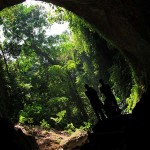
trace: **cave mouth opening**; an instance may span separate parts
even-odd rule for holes
[[[32,44],[32,48],[28,45],[31,41],[27,41],[27,44],[23,48],[27,50],[18,57],[18,52],[20,55],[20,45],[15,45],[15,35],[5,43],[5,49],[0,53],[1,57],[0,65],[1,69],[0,76],[3,81],[1,81],[0,88],[4,92],[0,96],[0,98],[4,99],[6,103],[1,100],[1,106],[3,112],[0,113],[1,116],[6,113],[7,115],[7,110],[11,110],[11,114],[14,113],[12,119],[17,120],[19,119],[20,123],[31,125],[40,124],[44,129],[55,128],[61,130],[68,127],[65,129],[73,131],[77,128],[81,127],[85,129],[89,129],[96,119],[88,101],[84,94],[85,89],[83,87],[84,83],[88,83],[98,90],[98,85],[97,85],[99,77],[104,78],[111,86],[116,97],[120,107],[124,110],[123,114],[130,114],[139,99],[140,88],[136,81],[136,77],[132,68],[117,48],[113,47],[110,43],[106,41],[96,32],[93,29],[82,25],[80,20],[75,20],[78,21],[77,26],[78,28],[80,26],[84,34],[79,40],[79,36],[76,37],[76,42],[79,42],[73,50],[75,60],[70,57],[71,50],[67,51],[64,55],[55,54],[58,56],[57,62],[65,58],[67,65],[64,68],[60,64],[49,65],[48,62],[52,63],[55,59],[48,59],[48,52],[45,56],[45,51],[41,51],[36,46],[40,43]],[[147,114],[148,116],[147,107],[148,105],[143,107],[144,103],[139,103],[134,111],[134,115],[139,119],[131,120],[129,116],[128,121],[120,119],[117,126],[115,120],[111,123],[116,130],[111,130],[109,121],[105,124],[95,126],[94,134],[90,134],[90,138],[92,145],[87,145],[92,147],[93,144],[105,150],[107,146],[110,148],[108,143],[113,143],[115,147],[120,144],[115,142],[117,138],[122,144],[120,149],[126,149],[126,144],[128,144],[127,149],[130,147],[134,148],[147,145],[139,136],[143,138],[146,142],[145,134],[149,128],[147,128]],[[8,61],[8,54],[10,51],[12,56],[13,54],[18,62],[14,65],[12,60]],[[105,135],[105,136],[103,145],[99,145],[99,135]],[[42,55],[43,57],[37,57],[35,51],[30,51],[34,47],[38,51],[38,55]],[[104,134],[103,130],[107,129],[108,131],[115,131],[115,139],[113,132],[107,132]],[[139,143],[130,142],[135,138]],[[59,42],[65,40],[64,34]],[[64,48],[66,45],[61,45],[62,52]],[[85,120],[87,113],[90,119]],[[124,130],[119,128],[120,122]],[[147,95],[143,98],[147,100],[149,95]],[[84,46],[85,50],[83,52],[78,50],[82,50]],[[53,44],[53,49],[57,45],[58,44]],[[45,48],[45,44],[43,44],[42,50]],[[2,135],[6,136],[6,133],[2,132]],[[67,46],[71,49],[72,44]],[[51,84],[48,79],[48,78],[51,78]],[[15,33],[15,28],[13,28],[13,33]],[[9,42],[14,39],[14,43]],[[17,139],[21,143],[21,138]],[[108,137],[108,133],[110,133],[109,140]],[[25,145],[30,145],[29,143],[25,143]],[[43,38],[40,34],[39,38]],[[19,41],[21,37],[17,37]],[[20,66],[21,70],[17,70]],[[63,69],[67,67],[67,71]],[[69,42],[69,39],[64,42]],[[54,97],[54,92],[57,95]],[[21,103],[17,100],[22,100]],[[19,51],[12,51],[17,49]],[[140,125],[142,121],[144,124]],[[11,20],[15,19],[10,17]],[[31,17],[34,17],[33,13]],[[76,33],[78,31],[76,27]],[[58,39],[58,36],[54,37]],[[33,40],[33,36],[30,40]],[[68,61],[66,57],[70,59]],[[59,81],[65,81],[64,83]],[[33,98],[35,102],[32,102]],[[85,114],[83,113],[85,108]],[[69,117],[73,115],[73,118]],[[22,137],[27,141],[25,137]],[[19,114],[17,109],[19,109]],[[8,36],[10,36],[7,32]],[[140,110],[136,111],[140,108]]]
[[[138,99],[138,85],[133,79],[134,77],[130,67],[123,56],[117,48],[113,47],[110,43],[106,41],[95,31],[93,27],[88,24],[83,20],[72,14],[68,14],[67,18],[64,14],[64,10],[50,4],[46,6],[46,3],[42,3],[48,12],[48,7],[53,9],[56,14],[59,23],[63,24],[65,19],[70,21],[72,32],[74,32],[72,36],[70,31],[65,31],[63,35],[50,35],[49,39],[46,37],[44,37],[46,21],[41,17],[45,17],[40,5],[34,10],[31,4],[27,3],[27,7],[25,9],[23,5],[17,5],[21,8],[14,8],[14,10],[6,13],[4,33],[7,38],[3,44],[3,49],[1,53],[3,56],[4,71],[7,75],[10,84],[12,84],[9,92],[10,98],[13,102],[13,108],[12,112],[18,117],[19,116],[20,122],[24,123],[25,122],[31,124],[42,123],[43,111],[48,110],[45,114],[45,118],[51,118],[52,127],[56,125],[56,120],[65,119],[66,114],[70,120],[70,115],[74,117],[69,121],[74,123],[75,126],[83,125],[83,118],[87,118],[84,121],[92,123],[95,118],[89,103],[84,93],[85,89],[83,88],[85,83],[92,85],[97,91],[100,97],[101,96],[98,90],[98,82],[99,78],[102,78],[111,85],[112,88],[121,109],[123,109],[123,113],[131,113]],[[57,20],[53,17],[51,19],[47,18],[50,23],[53,23]],[[41,117],[35,117],[38,112]],[[13,11],[16,13],[13,19]],[[46,106],[41,107],[44,102]],[[14,56],[15,61],[11,61]],[[72,105],[76,106],[72,110]],[[50,110],[54,110],[53,114]],[[47,123],[44,119],[43,123]],[[43,24],[43,26],[38,27],[38,26]],[[46,41],[41,41],[47,38]],[[32,26],[35,24],[34,29]],[[125,75],[124,72],[128,72]],[[72,103],[69,102],[71,99]]]

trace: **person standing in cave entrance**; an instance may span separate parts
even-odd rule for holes
[[[106,113],[107,117],[112,117],[120,114],[121,112],[121,111],[118,105],[115,97],[112,92],[110,87],[109,84],[104,84],[104,83],[103,79],[100,79],[99,82],[101,84],[100,88],[100,92],[104,94],[105,98],[104,106]]]
[[[106,119],[104,112],[102,111],[103,107],[103,103],[101,102],[99,98],[96,90],[88,85],[89,84],[85,84],[85,88],[86,88],[85,94],[88,98],[89,99],[92,106],[96,115],[98,120],[101,121],[105,119]]]

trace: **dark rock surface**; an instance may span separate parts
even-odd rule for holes
[[[98,149],[104,150],[108,150],[106,149],[113,150],[123,150],[144,149],[149,149],[149,144],[148,139],[150,131],[149,109],[150,99],[150,89],[149,89],[142,95],[141,99],[133,110],[132,114],[122,115],[106,119],[105,121],[99,122],[94,126],[92,130],[93,132],[88,134],[89,143],[86,144],[81,147],[81,150],[85,150],[89,149],[100,150]]]
[[[0,118],[0,149],[3,150],[11,150],[9,149],[16,150],[37,150],[39,149],[35,139],[34,137],[27,135],[24,134],[21,129],[16,129],[14,126],[8,119],[4,118]]]

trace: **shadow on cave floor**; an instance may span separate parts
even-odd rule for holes
[[[133,109],[132,114],[120,115],[107,119],[104,121],[99,122],[93,127],[92,131],[88,135],[88,140],[89,142],[80,147],[80,150],[92,150],[90,149],[97,150],[130,150],[137,149],[141,150],[150,149],[149,142],[148,143],[149,130],[150,126],[149,125],[149,114],[150,108],[149,110],[150,98],[150,90],[149,87],[145,93],[144,92],[140,100],[137,104],[135,108]]]

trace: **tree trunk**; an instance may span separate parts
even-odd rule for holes
[[[10,111],[9,107],[10,109],[10,100],[6,85],[6,81],[4,77],[4,72],[2,64],[3,66],[3,64],[1,60],[0,61],[0,117],[8,117]]]

